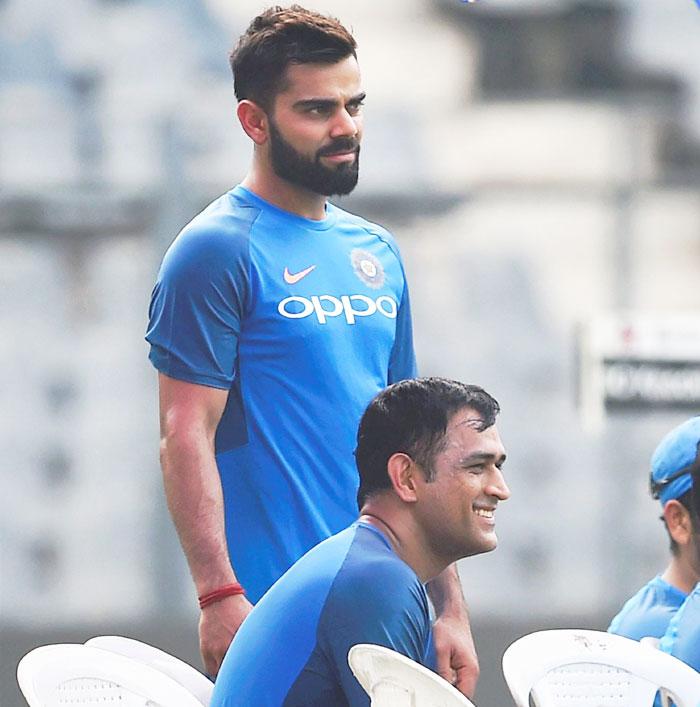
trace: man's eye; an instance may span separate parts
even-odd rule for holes
[[[329,108],[325,106],[314,106],[309,109],[309,113],[313,115],[327,115],[329,112]]]
[[[358,103],[354,103],[348,104],[347,109],[350,114],[354,115],[360,112],[361,109],[364,104],[363,102],[356,102]]]

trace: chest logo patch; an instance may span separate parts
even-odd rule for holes
[[[381,263],[373,254],[361,249],[353,249],[350,254],[351,263],[355,273],[360,280],[369,287],[373,289],[379,289],[385,284],[385,275],[383,267]]]
[[[295,284],[305,277],[315,269],[316,265],[312,265],[307,268],[296,273],[290,273],[287,267],[285,267],[283,275],[284,281],[288,284]]]

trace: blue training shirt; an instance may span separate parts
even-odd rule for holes
[[[621,610],[612,621],[608,629],[610,633],[636,640],[649,636],[657,638],[661,638],[667,630],[669,623],[688,595],[664,580],[660,576],[656,576],[627,601]]]
[[[367,642],[387,646],[425,665],[430,659],[430,620],[426,591],[413,570],[396,555],[386,537],[374,526],[358,522],[314,548],[293,566],[264,596],[241,625],[226,655],[216,681],[211,707],[367,707],[371,701],[348,667],[347,653],[354,644]]]
[[[277,208],[239,185],[215,201],[182,230],[165,255],[152,296],[147,340],[151,343],[150,360],[159,371],[173,378],[230,391],[216,435],[216,458],[223,488],[228,546],[233,567],[252,601],[256,601],[289,566],[317,543],[344,528],[356,518],[357,475],[353,455],[358,421],[370,399],[389,383],[416,375],[407,284],[397,246],[388,231],[328,203],[324,220],[310,220]]]
[[[694,589],[689,595],[669,624],[668,628],[660,643],[660,649],[681,660],[696,670],[700,672],[700,584],[697,584]]]

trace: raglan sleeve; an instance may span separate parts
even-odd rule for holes
[[[200,226],[190,227],[179,235],[165,255],[151,298],[146,339],[150,345],[149,359],[157,370],[179,380],[227,390],[235,378],[239,337],[249,295],[249,250],[247,238],[218,229]]]
[[[395,338],[391,353],[388,375],[388,384],[417,376],[417,368],[413,340],[412,319],[408,284],[404,273],[404,282],[401,300],[397,313],[396,331]]]
[[[359,643],[370,643],[390,648],[422,664],[426,663],[429,643],[430,625],[427,600],[424,590],[417,581],[392,592],[391,587],[397,587],[393,577],[378,577],[372,586],[344,598],[342,615],[338,615],[334,621],[328,623],[328,634],[325,639],[327,653],[337,675],[340,686],[349,707],[368,707],[371,703],[369,697],[353,674],[348,663],[348,653],[351,647]]]

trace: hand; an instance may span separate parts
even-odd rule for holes
[[[199,631],[200,649],[206,674],[213,679],[217,675],[226,652],[234,636],[244,619],[253,608],[251,603],[242,595],[234,595],[223,599],[206,607],[200,612]]]
[[[437,661],[437,669],[439,674],[470,699],[474,696],[479,675],[479,664],[466,613],[462,616],[448,615],[438,616],[433,625],[433,639]]]

